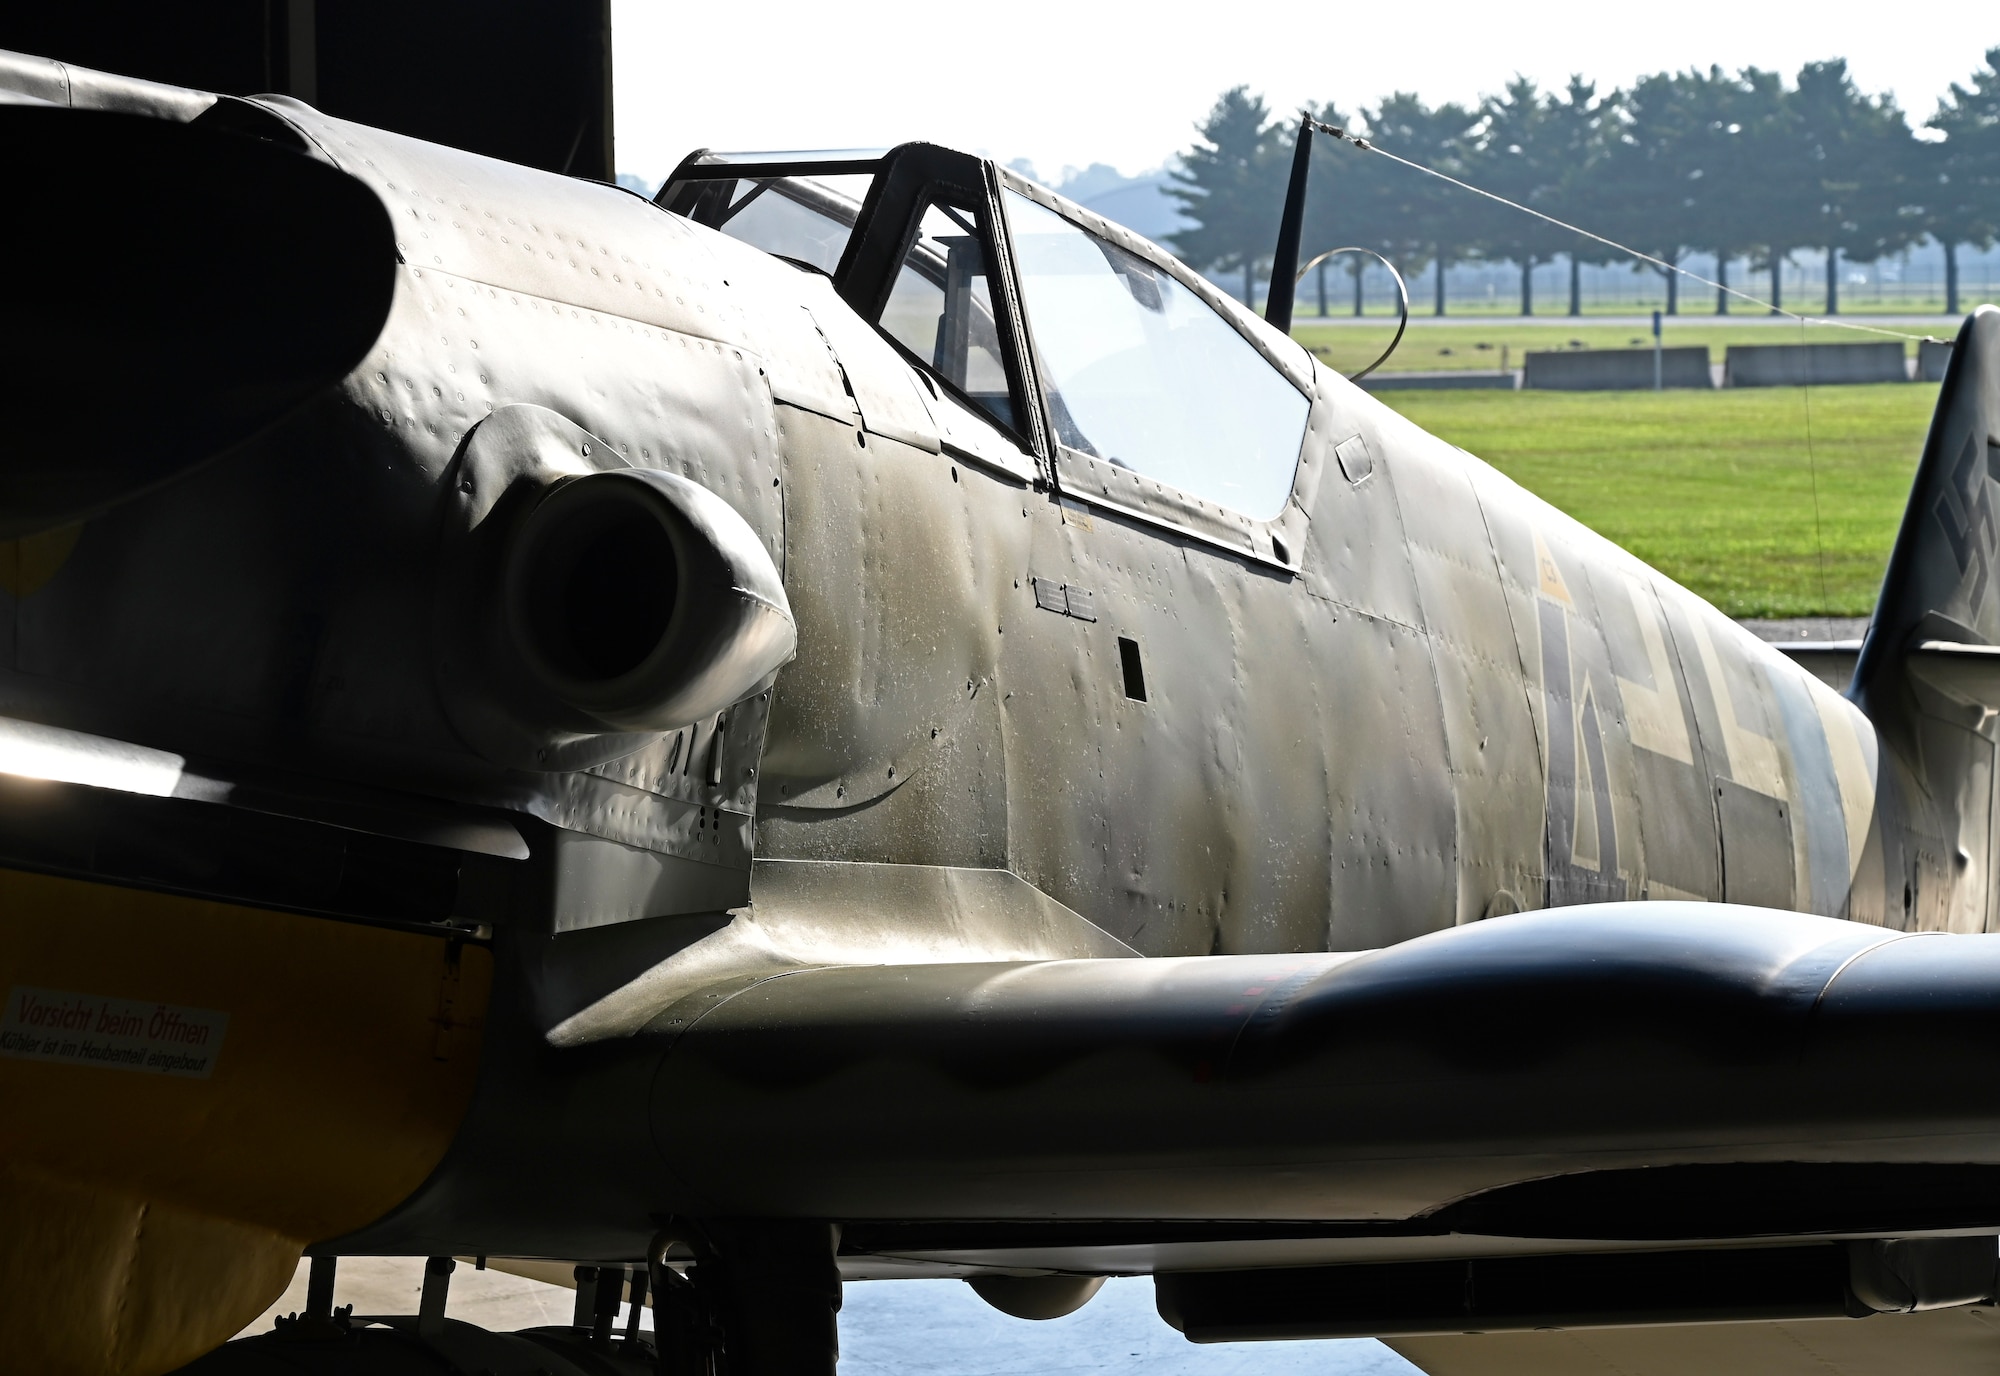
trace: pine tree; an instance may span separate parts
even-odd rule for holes
[[[1957,250],[1962,243],[1985,249],[2000,238],[2000,46],[1985,52],[1986,67],[1972,74],[1970,87],[1952,83],[1948,97],[1942,98],[1926,126],[1944,135],[1942,142],[1922,146],[1918,155],[1925,187],[1925,228],[1944,248],[1946,272],[1946,312],[1959,314]]]
[[[1607,151],[1606,120],[1615,107],[1615,97],[1598,98],[1593,84],[1574,76],[1560,95],[1543,95],[1532,80],[1516,76],[1501,97],[1489,98],[1482,107],[1484,122],[1476,148],[1469,160],[1472,182],[1520,204],[1560,217],[1588,203],[1588,185]],[[1507,207],[1486,203],[1473,214],[1483,228],[1478,238],[1484,256],[1516,263],[1521,271],[1521,314],[1533,314],[1532,268],[1561,254],[1581,255],[1586,252],[1572,233]]]
[[[1361,247],[1379,253],[1406,275],[1419,272],[1428,260],[1428,242],[1410,208],[1411,178],[1422,176],[1348,143],[1317,136],[1314,141],[1314,166],[1309,184],[1303,237],[1308,259],[1335,247]],[[1321,268],[1336,267],[1350,278],[1353,314],[1361,315],[1363,276],[1373,260],[1358,252]],[[1339,128],[1357,127],[1336,106],[1326,105],[1310,112],[1314,118]],[[1384,134],[1378,120],[1370,117],[1363,124],[1371,138]]]
[[[1414,276],[1428,262],[1433,272],[1434,315],[1445,315],[1444,274],[1450,265],[1468,255],[1474,239],[1467,192],[1377,156],[1373,158],[1377,174],[1375,207],[1382,224],[1374,242],[1392,245],[1382,249],[1407,276]],[[1385,99],[1372,111],[1362,111],[1368,136],[1387,151],[1448,175],[1460,175],[1478,115],[1452,102],[1431,109],[1415,94],[1398,92]]]
[[[1747,103],[1754,90],[1753,73],[1732,77],[1713,66],[1705,72],[1659,73],[1640,78],[1625,96],[1610,155],[1595,184],[1596,198],[1587,220],[1594,227],[1671,265],[1693,250],[1714,253],[1720,282],[1727,283],[1727,263],[1756,242],[1756,214],[1744,195]],[[1666,271],[1666,313],[1679,313],[1679,273]],[[1729,297],[1718,290],[1717,313],[1727,313]],[[1636,271],[1661,271],[1635,264]]]
[[[1553,94],[1518,76],[1473,112],[1449,104],[1432,109],[1413,93],[1397,93],[1360,113],[1364,129],[1384,149],[1676,264],[1690,251],[1713,252],[1723,282],[1730,262],[1745,255],[1770,273],[1770,302],[1782,307],[1782,266],[1801,248],[1827,252],[1827,310],[1838,310],[1839,260],[1872,261],[1930,233],[1946,247],[1948,309],[1957,310],[1956,247],[2000,241],[2000,47],[1966,85],[1955,85],[1928,123],[1943,139],[1920,145],[1893,99],[1860,92],[1842,60],[1808,64],[1791,87],[1780,74],[1754,68],[1653,74],[1605,96],[1579,75]],[[1428,263],[1436,270],[1436,314],[1444,314],[1443,273],[1450,263],[1468,255],[1515,263],[1521,273],[1521,310],[1531,315],[1533,268],[1565,254],[1571,262],[1571,311],[1580,310],[1580,265],[1616,255],[1571,233],[1346,145],[1319,139],[1307,209],[1304,256],[1350,242],[1378,250],[1412,275]],[[1172,239],[1196,266],[1244,273],[1246,298],[1274,243],[1295,133],[1290,121],[1273,120],[1263,100],[1239,86],[1223,94],[1201,125],[1172,190],[1196,224]],[[1669,310],[1678,305],[1678,274],[1667,273]],[[1316,116],[1345,126],[1339,110],[1325,105]],[[1343,267],[1359,283],[1360,259]]]
[[[1205,271],[1243,271],[1245,304],[1253,304],[1255,273],[1271,255],[1284,198],[1290,148],[1262,98],[1239,86],[1224,92],[1198,128],[1198,142],[1183,154],[1170,191],[1196,225],[1170,236],[1174,246],[1191,264]]]
[[[1843,252],[1853,261],[1870,262],[1907,245],[1920,233],[1920,223],[1900,191],[1911,166],[1912,135],[1892,96],[1867,96],[1856,87],[1843,59],[1806,64],[1789,99],[1793,156],[1804,162],[1804,214],[1799,223],[1810,228],[1810,244],[1826,249],[1826,314],[1838,312],[1838,266]]]

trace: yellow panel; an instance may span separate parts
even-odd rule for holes
[[[227,1016],[207,1078],[0,1054],[0,1217],[0,1330],[22,1370],[103,1374],[164,1372],[224,1339],[281,1293],[304,1243],[361,1227],[409,1196],[441,1160],[471,1097],[491,970],[490,953],[435,937],[0,869],[0,1016],[19,1024],[22,991],[39,990]]]
[[[300,1240],[253,1226],[187,1212],[174,1206],[39,1176],[0,1171],[0,1215],[6,1226],[0,1241],[0,1317],[7,1331],[0,1369],[46,1376],[99,1376],[170,1371],[240,1330],[281,1293],[298,1264]]]
[[[0,543],[0,588],[18,599],[32,595],[53,578],[70,556],[83,529],[82,524],[74,524]]]

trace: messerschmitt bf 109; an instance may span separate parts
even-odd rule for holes
[[[1009,1314],[1068,1313],[1111,1274],[1151,1274],[1162,1316],[1196,1342],[1379,1334],[1427,1372],[1986,1371],[1999,1354],[2000,1082],[1993,792],[2000,667],[2000,311],[1961,331],[1869,635],[1854,660],[1782,656],[1658,573],[1367,396],[1165,252],[989,161],[921,143],[872,154],[693,155],[654,200],[331,119],[290,98],[226,99],[7,56],[0,160],[9,192],[0,560],[0,1306],[7,1369],[42,1373],[831,1372],[845,1280],[960,1277]],[[577,1326],[495,1335],[444,1316],[454,1256],[558,1265],[579,1284]],[[333,1308],[338,1257],[431,1257],[419,1314],[369,1318]],[[314,1258],[307,1306],[269,1335],[221,1345],[283,1292],[304,1252]],[[658,1338],[613,1326],[621,1302],[651,1299]]]

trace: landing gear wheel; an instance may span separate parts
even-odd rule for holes
[[[657,1258],[671,1241],[682,1241],[695,1250],[697,1259],[684,1278],[656,1259],[656,1317],[662,1376],[834,1376],[838,1355],[837,1317],[843,1296],[837,1262],[838,1229],[830,1224],[731,1220],[668,1230],[656,1251]]]

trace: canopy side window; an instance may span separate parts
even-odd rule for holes
[[[1044,462],[1048,453],[1040,397],[1027,370],[1008,247],[999,217],[998,187],[990,163],[952,150],[917,142],[892,150],[884,159],[835,278],[837,289],[861,317],[871,322],[970,411],[990,420],[1008,440]]]
[[[987,161],[933,145],[912,143],[884,152],[734,154],[701,150],[685,159],[655,199],[659,206],[807,268],[826,272],[849,305],[930,375],[934,390],[948,389],[956,407],[987,420],[1045,476],[1050,451],[1042,399],[1028,364],[1010,250],[1000,216],[998,172]]]
[[[1002,191],[1021,297],[1063,469],[1108,464],[1258,522],[1280,517],[1289,499],[1308,422],[1309,400],[1231,324],[1173,275],[1010,189]]]
[[[924,205],[878,320],[882,330],[999,423],[1015,429],[1016,419],[993,305],[990,263],[979,209],[972,204],[934,196]]]

